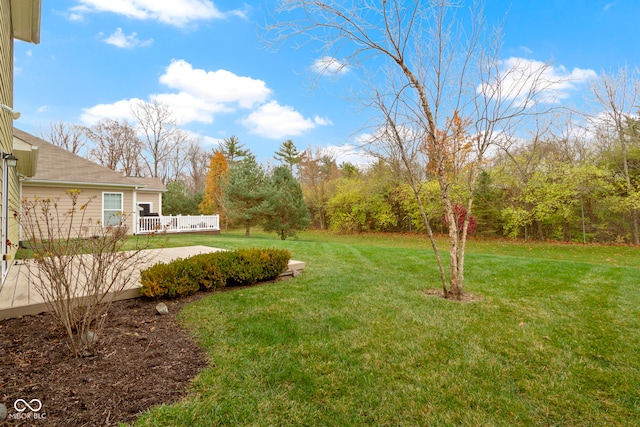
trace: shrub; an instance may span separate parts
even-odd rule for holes
[[[236,256],[227,277],[227,286],[252,284],[262,280],[273,280],[286,270],[290,257],[290,253],[285,250],[271,250],[267,251],[259,249],[243,249],[235,252]]]
[[[16,214],[22,231],[23,243],[30,248],[33,259],[25,263],[30,281],[36,291],[47,305],[56,321],[64,328],[69,347],[74,356],[79,356],[96,343],[95,339],[87,340],[88,335],[98,336],[105,326],[104,318],[108,313],[114,296],[122,293],[134,279],[129,272],[148,257],[143,250],[149,247],[152,236],[136,239],[134,248],[123,251],[128,239],[126,215],[116,217],[120,224],[108,225],[99,220],[90,218],[88,213],[97,211],[90,208],[95,197],[91,196],[83,204],[80,189],[66,190],[66,196],[44,199],[36,197],[22,199],[20,214]]]
[[[253,248],[234,251],[228,251],[196,255],[185,259],[179,259],[167,264],[158,263],[141,272],[141,294],[148,297],[163,298],[173,298],[190,295],[200,290],[213,290],[226,286],[246,285],[266,280],[273,280],[286,270],[291,255],[288,250],[260,249]]]

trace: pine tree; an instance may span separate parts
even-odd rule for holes
[[[286,140],[280,145],[279,150],[275,153],[274,158],[279,161],[287,165],[289,169],[293,174],[293,167],[300,163],[302,159],[302,154],[298,152],[298,151],[292,140]]]
[[[250,154],[250,150],[244,148],[244,144],[240,143],[238,137],[234,135],[230,137],[224,139],[221,145],[220,150],[226,159],[229,167],[232,167],[242,159]]]
[[[263,227],[265,231],[275,231],[283,241],[289,236],[295,236],[296,231],[303,230],[310,224],[310,217],[308,209],[304,200],[300,183],[296,180],[287,166],[282,165],[275,168],[270,180],[270,187],[263,211],[265,215],[265,219],[263,223]]]
[[[235,166],[230,169],[227,185],[224,188],[225,195],[224,196],[225,204],[229,218],[233,221],[244,226],[246,231],[244,235],[249,236],[250,232],[250,227],[255,225],[263,219],[265,206],[264,203],[267,198],[268,188],[264,172],[256,160],[254,154],[248,153],[241,161],[237,162]]]

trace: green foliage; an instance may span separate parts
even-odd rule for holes
[[[162,206],[163,214],[168,215],[199,215],[198,206],[202,199],[203,195],[202,193],[191,194],[185,185],[185,184],[180,181],[170,181],[167,185],[167,192],[163,194],[163,201]]]
[[[478,233],[487,236],[498,236],[502,234],[503,228],[500,209],[503,196],[502,192],[496,184],[495,179],[491,173],[483,170],[479,175],[473,209],[473,214],[478,223]]]
[[[297,231],[306,229],[310,222],[310,217],[309,212],[303,197],[302,190],[299,183],[294,177],[288,167],[283,165],[275,168],[269,181],[269,194],[265,201],[264,209],[265,215],[265,219],[262,225],[264,230],[270,232],[276,232],[282,240],[295,235]]]
[[[611,215],[611,209],[616,209],[619,203],[612,204],[607,195],[611,193],[612,188],[608,172],[593,165],[574,165],[563,162],[549,162],[543,167],[532,172],[525,183],[519,186],[513,197],[501,210],[504,229],[509,237],[519,237],[527,227],[535,230],[536,237],[542,240],[549,238],[560,240],[582,240],[582,230],[581,223],[583,208],[585,216],[585,225],[589,225],[589,229],[595,229],[594,218],[596,211],[607,210]],[[599,240],[599,233],[591,234],[590,238]]]
[[[422,215],[413,190],[409,184],[399,184],[394,191],[394,198],[397,202],[405,214],[404,218],[410,221],[410,229],[422,232],[426,231]],[[425,213],[430,223],[431,227],[435,229],[436,224],[441,224],[440,218],[444,215],[444,211],[441,200],[439,184],[434,180],[428,180],[423,183],[419,190],[419,195],[425,209]]]
[[[234,135],[230,137],[224,139],[221,145],[220,149],[230,167],[234,165],[245,157],[251,154],[250,150],[244,148],[244,144],[240,143],[238,137]]]
[[[329,226],[331,230],[345,232],[382,231],[395,229],[399,222],[393,204],[392,189],[397,185],[388,167],[380,162],[371,167],[363,177],[356,169],[348,166],[343,167],[343,177],[336,180],[334,196],[328,200],[327,212],[329,216]]]
[[[141,294],[147,297],[162,298],[173,298],[186,296],[201,290],[214,290],[227,286],[246,285],[266,280],[273,280],[286,270],[290,259],[290,252],[286,250],[250,248],[233,251],[224,251],[198,255],[184,259],[179,259],[167,264],[163,263],[158,263],[141,272]]]
[[[245,232],[248,237],[251,227],[257,224],[264,218],[266,205],[264,203],[268,196],[270,190],[266,184],[267,182],[264,172],[252,154],[248,154],[232,168],[229,173],[228,180],[224,188],[224,204],[227,210],[229,218],[235,223],[245,227]]]
[[[300,163],[302,159],[302,155],[297,149],[295,145],[292,140],[286,140],[280,145],[279,150],[275,153],[274,158],[287,166],[292,173],[293,173],[295,166]]]
[[[330,216],[329,224],[331,230],[345,232],[382,231],[395,226],[397,222],[387,197],[383,194],[368,191],[366,183],[357,178],[340,178],[336,185],[336,193],[328,202],[328,212]]]

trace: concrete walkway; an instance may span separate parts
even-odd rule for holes
[[[0,291],[0,320],[10,318],[27,315],[33,315],[48,311],[46,304],[29,279],[28,268],[24,261],[18,260],[10,269],[6,280]],[[115,300],[135,298],[140,296],[139,287],[140,287],[139,278],[140,272],[149,266],[159,262],[167,263],[178,258],[186,258],[197,254],[215,252],[223,250],[206,246],[190,246],[185,247],[145,250],[143,257],[144,261],[139,268],[132,272],[135,277],[131,287],[111,296]],[[301,271],[306,266],[304,262],[291,260],[287,271],[282,275],[293,275],[295,271]]]

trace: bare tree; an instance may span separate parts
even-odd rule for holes
[[[151,102],[140,101],[132,107],[132,114],[136,118],[143,145],[144,153],[143,160],[148,171],[151,176],[161,178],[165,183],[176,176],[175,165],[176,155],[188,139],[188,134],[179,127],[169,107],[154,98]]]
[[[463,295],[465,249],[477,177],[490,146],[504,134],[512,133],[525,116],[532,114],[536,96],[542,89],[545,64],[530,67],[531,63],[505,64],[498,59],[500,31],[490,31],[484,22],[481,8],[473,6],[469,16],[459,17],[460,3],[455,1],[439,0],[416,2],[396,0],[345,2],[334,0],[280,0],[276,10],[282,14],[292,14],[296,17],[276,24],[269,28],[276,35],[274,44],[295,37],[321,43],[326,55],[354,67],[362,66],[369,71],[368,85],[375,88],[369,104],[381,112],[382,138],[377,141],[401,154],[405,150],[407,173],[417,186],[419,173],[413,168],[414,164],[431,165],[431,172],[439,183],[446,221],[449,226],[449,278],[439,258],[442,287],[446,297],[460,299]],[[459,213],[457,197],[464,197],[461,204],[465,206],[464,218],[458,218]],[[406,126],[413,137],[408,141],[402,130]],[[436,243],[432,236],[432,247],[437,249]],[[465,166],[457,169],[451,165]]]
[[[212,154],[203,149],[200,141],[191,141],[186,152],[186,171],[186,175],[190,183],[189,187],[193,194],[194,193],[204,192],[206,183],[207,170]]]
[[[592,91],[598,107],[603,111],[591,119],[595,126],[605,130],[610,130],[619,145],[622,157],[621,172],[624,178],[627,192],[631,197],[635,192],[629,167],[629,149],[630,139],[627,131],[629,120],[635,117],[634,113],[640,106],[640,69],[636,68],[631,71],[627,66],[618,70],[617,74],[602,73],[599,80],[594,81],[592,85]],[[630,208],[632,220],[632,236],[634,244],[640,245],[640,231],[638,210],[632,202]]]
[[[306,202],[310,210],[315,225],[321,229],[327,229],[327,205],[335,187],[335,182],[339,175],[339,170],[333,155],[319,148],[313,149],[310,147],[301,153],[300,161],[298,164],[298,170],[299,180],[303,189],[303,194]]]
[[[84,128],[79,125],[67,123],[63,121],[58,122],[51,122],[49,132],[40,131],[40,136],[43,140],[47,141],[74,154],[79,154],[86,144],[84,132]]]
[[[143,172],[141,165],[142,161],[141,156],[142,144],[141,140],[137,137],[135,129],[127,121],[121,122],[110,119],[101,120],[94,125],[84,129],[88,139],[93,142],[93,147],[88,154],[88,158],[112,170],[120,171],[128,176],[142,176]]]

